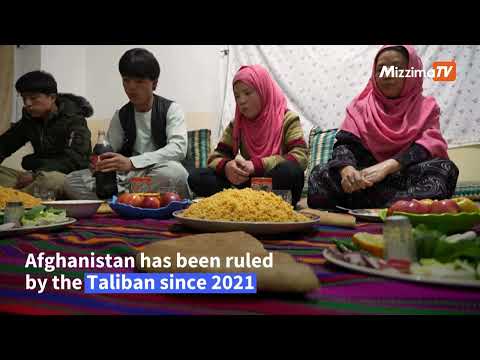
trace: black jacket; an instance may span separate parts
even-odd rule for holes
[[[25,144],[30,141],[35,152],[24,157],[22,161],[22,166],[25,170],[40,171],[57,171],[67,174],[73,171],[88,168],[91,151],[91,133],[87,126],[86,117],[93,115],[93,109],[85,98],[71,94],[59,94],[56,102],[58,110],[50,114],[47,120],[35,119],[23,110],[22,118],[11,127],[7,132],[0,136],[0,162],[15,152]]]

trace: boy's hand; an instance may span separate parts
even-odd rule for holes
[[[21,189],[31,184],[34,180],[33,174],[29,172],[25,172],[18,175],[17,180],[15,187],[17,189]]]
[[[130,171],[134,168],[132,163],[129,158],[117,153],[108,152],[99,156],[95,166],[95,171],[105,172],[118,171],[126,172]]]

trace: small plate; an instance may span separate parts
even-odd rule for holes
[[[381,211],[384,209],[355,209],[353,210],[349,210],[348,213],[353,216],[354,216],[359,219],[368,221],[373,222],[383,222],[383,220],[381,216]]]

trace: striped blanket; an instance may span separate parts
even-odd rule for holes
[[[379,224],[359,224],[357,229],[353,230],[318,225],[310,234],[290,235],[286,237],[265,237],[261,239],[267,249],[289,252],[299,261],[309,264],[313,267],[322,285],[318,290],[305,296],[255,295],[194,295],[132,294],[85,294],[81,291],[69,290],[54,290],[49,288],[42,294],[25,290],[25,274],[42,277],[64,274],[69,277],[83,278],[84,269],[63,269],[46,274],[43,270],[25,269],[27,254],[45,252],[46,256],[59,252],[65,256],[90,255],[91,251],[99,255],[132,255],[146,245],[154,241],[187,235],[187,230],[181,227],[173,220],[122,220],[110,214],[82,220],[64,229],[47,233],[33,233],[13,238],[0,238],[0,312],[31,314],[163,314],[187,315],[200,314],[280,314],[284,315],[335,314],[480,314],[480,291],[474,289],[436,286],[398,281],[355,273],[325,262],[321,254],[324,248],[332,247],[333,238],[349,238],[355,231],[382,232]],[[127,272],[132,270],[119,268],[115,272]]]

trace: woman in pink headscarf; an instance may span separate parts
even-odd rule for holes
[[[446,142],[441,133],[439,123],[440,109],[434,98],[422,96],[423,77],[397,77],[384,71],[392,67],[399,70],[413,69],[422,70],[423,66],[421,60],[412,46],[405,45],[399,46],[382,46],[375,59],[371,77],[365,89],[352,102],[347,108],[347,115],[337,134],[332,159],[324,166],[317,166],[312,170],[309,180],[308,203],[310,207],[323,208],[331,208],[340,205],[351,208],[372,208],[385,207],[400,199],[442,199],[452,197],[458,176],[458,168],[448,158]]]
[[[241,66],[233,80],[233,90],[236,103],[235,118],[224,131],[222,138],[213,153],[209,156],[207,169],[199,169],[191,171],[188,181],[191,191],[200,196],[209,196],[222,190],[233,186],[238,188],[249,187],[251,177],[272,177],[272,188],[280,190],[292,190],[292,205],[296,204],[300,198],[304,183],[304,173],[307,163],[307,149],[303,132],[298,115],[288,109],[286,98],[278,85],[271,77],[265,68],[259,65]]]

